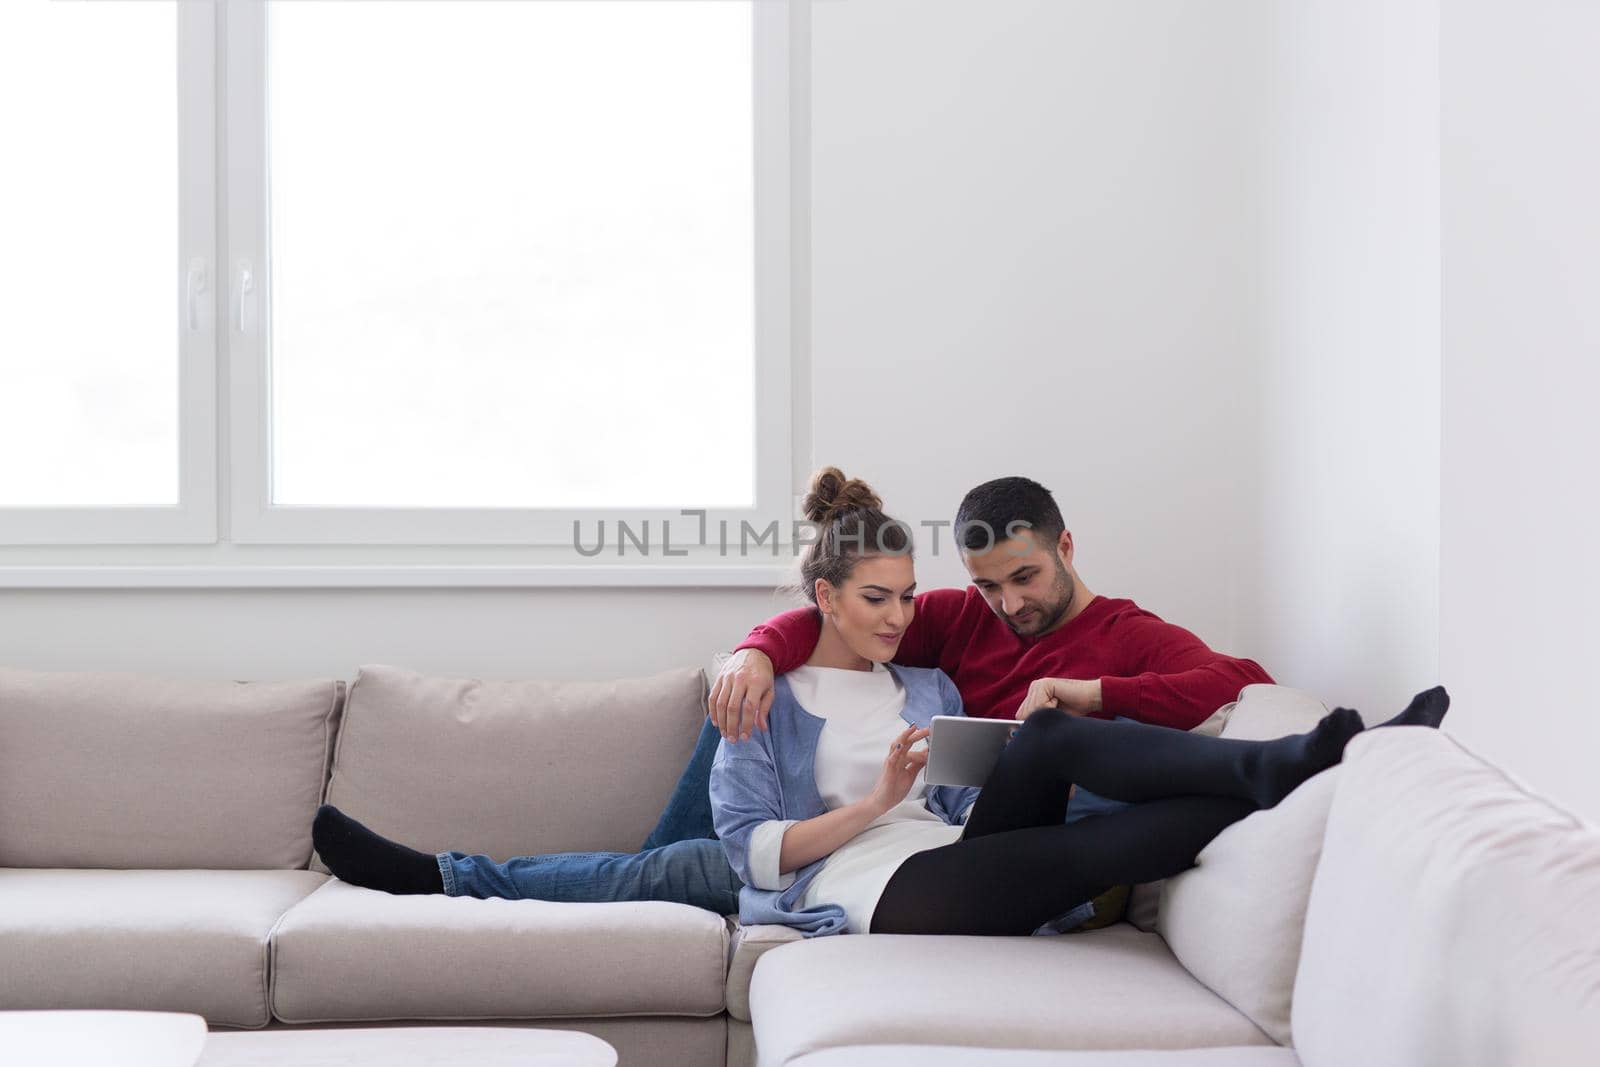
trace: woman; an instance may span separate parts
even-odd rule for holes
[[[828,467],[816,475],[804,505],[807,517],[822,529],[802,561],[803,591],[823,616],[821,636],[807,665],[778,679],[766,732],[720,746],[711,773],[712,816],[729,859],[742,881],[740,916],[747,923],[783,923],[812,935],[845,932],[1027,934],[1078,909],[1111,886],[1159,879],[1181,872],[1219,831],[1257,809],[1273,806],[1306,779],[1339,762],[1349,740],[1364,727],[1356,711],[1335,709],[1312,732],[1263,743],[1226,740],[1140,724],[1071,717],[1051,707],[1038,710],[1020,727],[982,790],[924,786],[925,749],[917,749],[935,714],[961,714],[961,698],[943,672],[890,664],[913,611],[914,579],[907,528],[883,514],[878,497],[864,484]],[[1074,784],[1135,807],[1064,825],[1069,790]],[[1437,725],[1449,698],[1438,688],[1419,695],[1392,724]]]

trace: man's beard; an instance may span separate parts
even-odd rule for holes
[[[1058,560],[1056,580],[1053,584],[1049,594],[1049,600],[1035,609],[1039,617],[1036,623],[1025,630],[1018,628],[1008,616],[1005,621],[1018,636],[1036,636],[1049,631],[1055,627],[1071,608],[1075,598],[1075,584],[1069,572]]]

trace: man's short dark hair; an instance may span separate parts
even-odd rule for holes
[[[1049,490],[1033,480],[1018,475],[991,480],[971,489],[960,503],[955,522],[956,536],[959,544],[967,551],[986,551],[998,543],[1009,539],[1018,528],[1027,528],[1043,543],[1053,545],[1066,528],[1061,512]]]

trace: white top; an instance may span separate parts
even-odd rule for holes
[[[808,712],[824,720],[813,770],[821,798],[830,811],[860,800],[869,795],[881,775],[883,762],[895,737],[910,725],[901,718],[906,696],[895,675],[878,663],[869,671],[804,666],[786,675],[795,699]],[[844,908],[850,933],[867,933],[872,914],[891,875],[910,855],[957,841],[963,827],[948,824],[925,806],[928,787],[920,773],[904,800],[826,858],[799,905],[806,909],[830,902]],[[793,874],[778,875],[782,836],[793,820],[774,820],[759,825],[751,836],[749,854],[757,889],[783,889],[793,882]]]

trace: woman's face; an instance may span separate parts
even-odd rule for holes
[[[910,554],[865,556],[858,559],[849,578],[838,588],[819,578],[817,585],[818,604],[833,623],[846,644],[857,655],[874,662],[885,663],[892,660],[914,613],[914,569]]]

